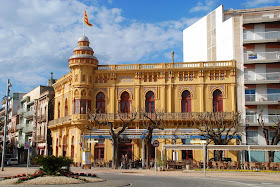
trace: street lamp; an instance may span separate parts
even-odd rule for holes
[[[5,157],[6,141],[6,133],[8,118],[8,108],[9,104],[8,106],[9,95],[10,89],[9,88],[13,86],[10,84],[10,80],[8,78],[7,83],[7,88],[6,103],[6,107],[5,120],[4,131],[4,135],[3,146],[2,155],[1,170],[4,171],[4,161]]]
[[[92,127],[92,121],[90,121],[90,127],[87,125],[85,126],[87,130],[88,129],[90,132],[90,153],[91,151],[91,132],[92,130],[96,130],[96,127]]]

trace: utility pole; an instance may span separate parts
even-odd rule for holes
[[[8,78],[7,85],[7,90],[6,101],[5,120],[4,131],[4,135],[3,146],[2,155],[1,170],[4,171],[4,164],[6,144],[6,133],[8,118],[8,109],[9,103],[8,105],[9,99],[9,92],[10,92],[9,88],[13,86],[10,84],[10,80]]]

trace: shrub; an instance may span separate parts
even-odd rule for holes
[[[48,175],[54,175],[61,174],[59,173],[63,171],[62,170],[61,168],[65,166],[67,168],[69,168],[72,163],[73,165],[73,160],[66,157],[61,157],[63,156],[55,157],[54,155],[48,156],[44,156],[38,155],[32,160],[38,162],[41,167],[42,167],[40,170]]]

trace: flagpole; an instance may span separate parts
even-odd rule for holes
[[[84,21],[85,17],[85,11],[84,9],[84,13],[83,24],[83,36],[85,36],[85,19]]]

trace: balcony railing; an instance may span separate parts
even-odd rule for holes
[[[280,60],[280,51],[276,51],[272,52],[256,52],[248,53],[244,53],[244,62],[250,62],[259,61],[274,60],[278,60],[276,61]]]
[[[129,70],[154,69],[173,68],[203,68],[222,67],[235,67],[235,62],[233,61],[219,61],[217,62],[195,62],[169,63],[149,64],[139,64],[119,65],[100,65],[98,66],[98,70]]]
[[[67,116],[56,119],[53,120],[48,122],[48,126],[51,126],[55,124],[60,124],[64,122],[71,121],[71,115]]]
[[[44,135],[37,135],[36,138],[36,142],[46,141],[44,140],[46,140],[46,136]]]
[[[257,102],[272,101],[280,101],[280,93],[276,93],[272,94],[245,94],[245,101],[250,102],[254,102],[259,101]]]
[[[268,40],[276,40],[280,39],[280,31],[271,31],[269,32],[261,32],[249,33],[251,34],[247,33],[244,33],[243,37],[244,41],[251,41]]]
[[[266,22],[280,20],[280,12],[269,12],[271,13],[256,14],[244,15],[244,21],[242,21],[246,24],[247,23],[251,23]]]
[[[18,139],[17,144],[22,145],[26,144],[25,143],[25,140],[23,139]]]
[[[280,81],[280,72],[274,72],[272,73],[261,73],[251,74],[245,73],[244,76],[244,80],[247,81]]]
[[[25,127],[25,124],[23,123],[19,123],[16,128],[18,130],[19,130]]]
[[[197,118],[197,115],[202,114],[206,114],[204,113],[197,112],[194,112],[190,113],[164,113],[164,114],[161,118],[162,120],[167,121],[171,120],[184,121],[191,121],[196,118]],[[125,120],[129,120],[132,116],[134,114],[126,113],[120,113],[122,114],[114,113],[109,113],[105,114],[98,114],[96,115],[96,119],[100,121],[107,121],[105,120],[112,121],[120,121],[121,119]],[[60,124],[64,122],[68,122],[72,120],[78,120],[76,116],[72,115],[73,116],[68,116],[53,120],[49,122],[48,126],[51,126],[56,124]],[[232,119],[232,112],[225,112],[223,113],[218,113],[219,115],[223,115],[224,117],[224,119],[228,120]],[[144,116],[139,114],[138,113],[135,120],[141,121],[144,120]],[[148,114],[151,119],[155,118],[155,114],[153,113],[149,113],[151,114]],[[84,119],[87,120],[88,120],[88,118]]]
[[[34,113],[34,111],[32,110],[30,110],[25,113],[24,114],[25,119],[26,118],[29,117],[33,117]]]
[[[263,118],[264,123],[277,123],[278,120],[279,122],[280,116],[280,115],[263,115],[262,120]],[[260,117],[256,114],[253,115],[246,115],[246,122],[249,123],[258,123],[257,119]]]
[[[18,110],[17,114],[19,115],[26,112],[26,108],[22,108]]]
[[[23,128],[23,132],[26,133],[32,132],[33,130],[33,124],[32,126],[28,126]]]
[[[39,117],[38,115],[38,120],[39,122],[43,122],[46,121],[46,115],[40,115]]]

